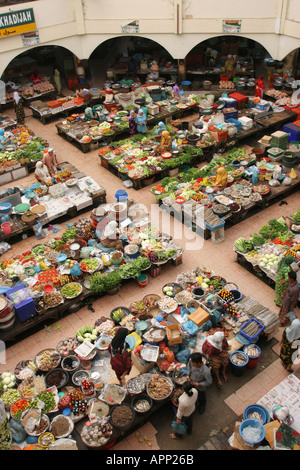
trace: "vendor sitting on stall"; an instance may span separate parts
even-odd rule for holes
[[[154,151],[156,155],[160,155],[165,152],[173,150],[172,149],[172,140],[169,130],[168,132],[167,130],[162,132],[160,144],[156,147],[155,147]]]
[[[84,120],[86,121],[90,121],[94,119],[94,115],[93,110],[91,107],[87,107],[85,110],[84,115]]]
[[[44,165],[42,161],[38,161],[36,165],[35,172],[35,178],[41,183],[42,183],[46,184],[51,183],[51,177],[48,169],[46,165]]]
[[[46,149],[45,148],[46,152],[44,152],[43,159],[42,158],[43,164],[47,167],[50,174],[50,175],[56,172],[57,170],[56,154],[52,148],[48,148],[48,150]]]
[[[154,135],[161,135],[163,131],[166,131],[167,129],[165,124],[163,123],[165,122],[160,121],[154,130]]]
[[[101,242],[105,247],[109,248],[113,248],[116,250],[121,250],[123,246],[122,240],[120,240],[119,236],[119,232],[118,223],[115,221],[110,221],[106,226],[103,231],[101,235]]]
[[[202,349],[203,353],[208,356],[210,364],[212,371],[216,374],[218,388],[222,388],[223,385],[220,376],[220,370],[222,370],[222,374],[225,384],[229,380],[226,373],[228,368],[229,362],[229,354],[227,351],[229,347],[228,343],[224,335],[224,331],[218,331],[212,335],[209,335],[203,344]]]
[[[216,176],[214,176],[210,179],[213,181],[214,189],[216,190],[220,190],[226,187],[228,182],[228,174],[225,168],[223,167],[219,167],[217,170]]]
[[[111,357],[110,362],[111,366],[117,377],[121,386],[126,385],[125,376],[131,373],[132,363],[130,355],[128,351],[128,345],[125,340],[127,335],[129,334],[129,330],[125,328],[119,328],[117,331],[108,348]]]
[[[141,109],[139,109],[139,111],[137,115],[135,120],[137,127],[138,134],[139,133],[146,133],[147,131],[147,119],[143,110]]]

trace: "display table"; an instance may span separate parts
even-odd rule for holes
[[[72,177],[78,179],[77,185],[69,188],[64,184],[65,195],[57,198],[52,198],[46,195],[38,198],[38,202],[46,207],[46,213],[41,215],[37,218],[35,224],[38,220],[44,226],[54,221],[59,222],[65,218],[69,219],[74,217],[88,207],[93,206],[95,207],[106,202],[106,192],[105,188],[99,185],[68,162],[63,162],[59,164],[60,171],[71,171]],[[25,233],[29,234],[33,230],[33,226],[26,223],[21,219],[20,214],[16,214],[12,212],[10,216],[12,226],[10,234],[4,234],[2,230],[0,232],[0,241],[6,241],[12,239],[18,240],[21,235]],[[29,203],[29,200],[24,195],[19,202]],[[87,182],[89,183],[87,187]]]

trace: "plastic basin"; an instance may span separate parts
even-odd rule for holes
[[[259,421],[251,419],[247,419],[243,421],[239,427],[239,432],[246,445],[253,446],[260,444],[263,439],[264,439],[265,435],[265,431],[264,427]],[[254,441],[248,441],[243,437],[243,433],[247,427],[248,427],[259,430],[260,432],[260,437],[258,440]]]

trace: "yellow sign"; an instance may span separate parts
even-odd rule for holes
[[[0,15],[0,38],[3,38],[24,33],[29,32],[36,30],[36,25],[34,17],[33,8],[24,10],[16,11],[5,13]]]

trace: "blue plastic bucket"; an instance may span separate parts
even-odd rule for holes
[[[237,376],[238,377],[242,376],[247,365],[249,361],[249,359],[247,355],[241,351],[236,351],[230,354],[230,360],[231,368],[233,375]],[[239,353],[244,355],[246,360],[244,364],[240,365],[234,363],[232,359],[234,355],[238,354]]]
[[[255,418],[248,418],[248,417],[251,413],[256,412],[260,414],[262,422],[263,425],[267,423],[267,415],[264,409],[256,405],[250,405],[244,410],[243,417],[245,419],[256,419],[256,420],[261,422],[261,421]]]
[[[241,436],[246,445],[251,446],[251,447],[260,444],[265,437],[265,431],[264,427],[259,421],[251,419],[246,419],[240,424],[239,429],[240,436]],[[245,428],[250,427],[256,429],[260,431],[260,438],[257,440],[252,442],[248,441],[243,437],[243,433],[245,429]]]
[[[126,191],[122,189],[118,190],[115,194],[115,197],[117,201],[127,201],[128,197],[128,195]]]
[[[266,416],[266,423],[269,423],[271,419],[270,413],[269,412],[267,408],[266,408],[262,405],[256,403],[252,404],[251,404],[247,407],[245,409],[243,413],[243,418],[244,420],[247,419],[248,411],[249,408],[253,408],[254,407],[258,409],[258,411],[259,413],[261,409],[265,414]]]

